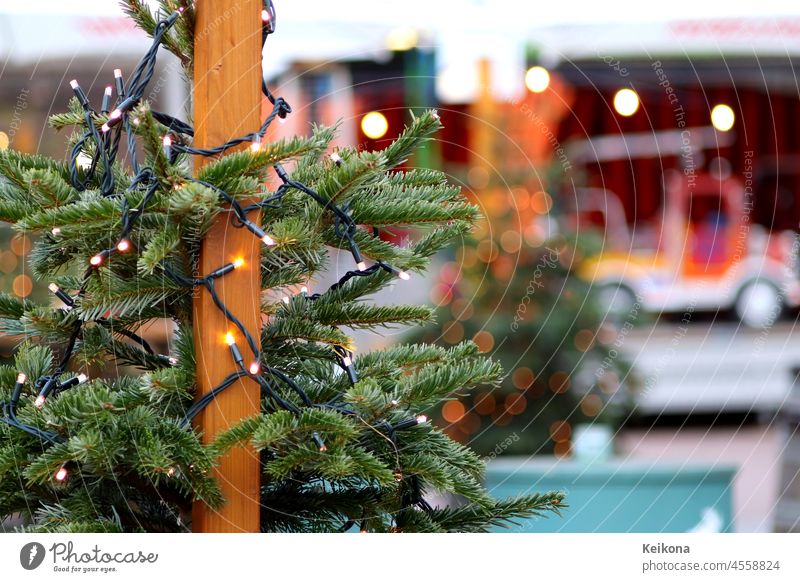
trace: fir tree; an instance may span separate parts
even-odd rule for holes
[[[342,327],[369,329],[431,321],[432,309],[414,305],[375,306],[368,297],[408,272],[422,272],[439,249],[468,233],[478,213],[437,170],[397,169],[441,126],[434,110],[415,117],[393,144],[378,152],[342,148],[331,158],[332,128],[314,127],[310,136],[279,140],[213,160],[191,179],[191,126],[151,110],[144,98],[116,104],[122,115],[94,112],[78,88],[67,112],[50,118],[55,129],[72,129],[67,163],[8,150],[0,153],[0,219],[35,240],[28,264],[36,281],[49,285],[60,301],[45,305],[0,295],[0,332],[20,340],[13,364],[0,367],[0,516],[17,516],[29,531],[186,531],[192,502],[199,500],[216,507],[225,502],[210,471],[218,457],[230,448],[252,443],[262,459],[262,531],[345,531],[356,525],[367,531],[480,531],[515,519],[557,512],[563,505],[560,491],[496,501],[481,486],[483,460],[426,422],[423,414],[449,395],[500,381],[500,365],[481,356],[470,341],[447,348],[425,345],[405,345],[352,357],[353,344]],[[264,324],[260,339],[261,370],[241,372],[256,377],[262,387],[261,415],[242,421],[206,446],[189,421],[204,403],[196,401],[192,292],[236,265],[199,279],[194,271],[201,239],[226,204],[258,197],[261,224],[245,224],[255,233],[269,231],[273,245],[264,246],[261,261]],[[159,43],[178,55],[189,72],[192,59],[192,8],[159,21],[137,0],[124,3],[136,22],[154,35],[154,46],[130,81],[129,96],[145,86]],[[373,264],[350,272],[328,291],[312,294],[296,290],[326,268],[331,249],[342,249]],[[168,354],[157,353],[136,331],[161,316],[171,319],[177,329]],[[378,229],[395,225],[419,232],[412,245],[398,246],[374,236]],[[431,507],[423,496],[435,490],[462,496],[467,502],[457,509]],[[264,136],[271,120],[288,112],[286,103],[270,95],[276,106],[258,136]],[[115,154],[122,136],[130,145],[128,160]],[[176,3],[163,0],[162,9],[171,13]],[[137,140],[142,160],[132,160]]]

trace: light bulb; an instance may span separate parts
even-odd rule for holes
[[[225,338],[226,344],[229,346],[233,346],[235,343],[235,339],[234,335],[230,332],[227,332]]]
[[[113,110],[110,115],[110,119],[116,119],[121,118],[122,114],[122,113],[121,109],[117,108],[118,109]]]
[[[363,261],[361,261],[357,263],[357,267],[359,271],[365,271],[366,269],[366,263]]]
[[[627,88],[623,88],[616,92],[613,101],[614,109],[621,115],[627,117],[632,116],[638,110],[640,103],[639,97],[635,91]]]
[[[169,467],[167,471],[168,478],[169,477],[173,477],[175,473],[175,468],[173,467]]]
[[[48,285],[48,289],[54,294],[59,292],[60,290],[60,288],[55,283],[51,283]]]
[[[60,228],[59,227],[55,227],[51,229],[51,234],[54,236],[59,236],[61,233],[62,232]]]
[[[101,265],[103,261],[103,257],[101,254],[97,254],[90,259],[90,263],[93,267],[97,267]]]
[[[261,150],[261,137],[257,134],[250,146],[251,152],[255,153]]]
[[[337,166],[342,165],[343,161],[341,157],[337,152],[334,152],[330,154],[330,158]]]
[[[93,161],[91,157],[83,151],[81,151],[76,158],[76,162],[77,166],[84,170],[90,169]]]
[[[244,259],[240,257],[237,257],[233,262],[234,268],[237,269],[242,267],[245,263]]]
[[[268,234],[264,234],[261,238],[261,240],[265,245],[270,246],[274,246],[276,243],[274,239],[270,236]]]
[[[170,135],[168,134],[164,136],[162,140],[163,146],[165,149],[171,147],[172,143],[172,139]]]
[[[123,239],[118,242],[117,247],[116,247],[118,251],[123,253],[128,251],[130,249],[131,245],[130,241],[127,239]]]
[[[349,367],[352,365],[352,359],[348,356],[344,356],[342,359],[344,366]]]
[[[411,277],[409,273],[405,271],[399,271],[398,276],[401,279],[406,281],[410,280]]]
[[[87,375],[83,373],[79,373],[77,376],[78,382],[79,383],[81,384],[86,382],[88,380],[88,376]]]
[[[174,366],[178,364],[178,362],[177,358],[173,357],[169,357],[168,360],[169,363]]]
[[[37,396],[37,397],[34,402],[34,406],[41,409],[46,401],[46,397],[41,395]]]
[[[258,362],[254,362],[250,364],[249,369],[249,373],[252,375],[257,375],[260,371],[260,365]]]
[[[282,299],[283,302],[288,305],[290,302],[290,300],[288,296],[284,296]]]
[[[714,106],[711,112],[711,122],[715,129],[725,132],[730,130],[733,126],[735,122],[735,115],[733,109],[729,106],[725,104],[719,104]]]
[[[74,79],[70,81],[70,85],[73,90],[74,90],[78,89],[79,85],[77,81],[77,80]]]
[[[384,136],[388,130],[388,122],[385,116],[381,112],[373,111],[368,113],[362,118],[360,126],[363,133],[370,139],[378,139]]]
[[[303,294],[307,294],[308,292],[308,288],[306,286],[302,286],[300,291],[302,295]]]
[[[114,73],[115,79],[118,79],[122,77],[122,73],[121,69],[117,68],[118,69],[114,69]]]
[[[68,471],[65,466],[61,466],[58,470],[55,475],[56,482],[57,481],[61,482],[65,481],[68,476]]]
[[[415,417],[418,424],[423,424],[427,422],[428,422],[428,418],[426,415],[422,414]]]
[[[140,124],[140,120],[138,117],[134,117],[132,120],[132,123],[136,126],[138,126]]]
[[[532,93],[542,93],[547,89],[550,83],[550,74],[546,69],[540,66],[535,66],[528,69],[528,70],[525,76],[525,85]]]
[[[262,22],[266,23],[270,21],[270,15],[268,10],[264,9],[263,11],[262,9],[261,16]]]
[[[16,381],[19,384],[23,384],[26,382],[27,378],[26,374],[22,372],[19,372]]]

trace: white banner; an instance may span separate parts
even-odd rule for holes
[[[259,580],[294,581],[319,580],[324,582],[371,580],[383,582],[441,579],[462,581],[621,580],[800,580],[800,560],[797,549],[800,538],[792,534],[730,534],[726,535],[676,534],[521,534],[316,535],[294,534],[246,535],[188,534],[56,535],[0,534],[0,566],[3,580],[78,580],[137,581],[186,580],[189,575],[203,581],[242,581],[244,575]]]

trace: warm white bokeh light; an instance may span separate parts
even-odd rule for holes
[[[361,129],[366,136],[371,139],[378,139],[384,136],[388,130],[388,122],[385,116],[379,112],[374,111],[366,114],[361,121]]]
[[[550,74],[546,69],[540,66],[534,66],[527,70],[525,77],[525,85],[531,92],[540,93],[546,90],[550,83]]]
[[[613,100],[614,109],[621,115],[626,117],[631,116],[638,110],[640,102],[636,92],[627,88],[618,90]]]
[[[409,27],[399,27],[390,31],[386,38],[386,48],[391,51],[407,51],[416,47],[419,41],[419,34],[416,29]]]
[[[720,131],[728,131],[733,127],[735,120],[735,114],[730,106],[723,104],[719,104],[714,106],[711,112],[711,121],[713,126]]]

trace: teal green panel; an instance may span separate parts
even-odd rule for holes
[[[495,497],[500,497],[551,490],[563,490],[567,492],[566,502],[569,506],[560,517],[527,520],[512,529],[498,528],[494,531],[541,532],[686,532],[700,524],[709,530],[732,531],[732,483],[736,468],[728,466],[683,465],[633,461],[596,462],[589,464],[548,459],[506,458],[490,462],[487,468],[486,485]]]

